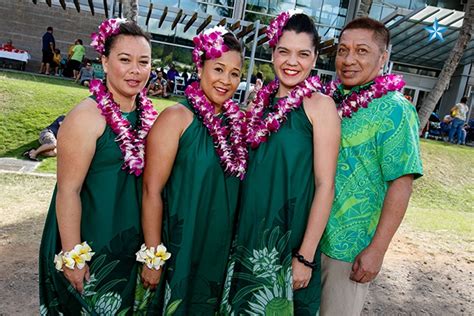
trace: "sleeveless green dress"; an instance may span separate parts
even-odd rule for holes
[[[319,309],[320,297],[320,265],[313,273],[308,288],[292,292],[292,251],[299,248],[302,242],[315,190],[313,166],[313,129],[302,106],[288,114],[287,119],[278,132],[272,135],[255,150],[250,151],[248,172],[242,184],[239,211],[234,245],[229,263],[221,309],[222,315],[316,315]],[[320,261],[320,254],[318,250],[314,259]]]
[[[141,179],[122,170],[123,159],[122,154],[115,140],[116,134],[107,126],[96,142],[96,150],[83,184],[80,195],[82,206],[81,229],[81,240],[88,242],[95,254],[89,263],[90,271],[90,282],[86,283],[82,295],[73,289],[62,273],[56,270],[53,261],[54,255],[60,252],[61,245],[56,216],[56,188],[53,194],[44,229],[40,250],[39,265],[40,315],[79,315],[83,313],[93,315],[128,315],[132,313],[135,303],[137,311],[144,308],[144,293],[149,293],[143,290],[136,292],[143,295],[134,301],[137,282],[137,269],[139,265],[136,261],[135,252],[138,251],[143,240],[140,222],[141,194]],[[122,114],[135,126],[137,120],[137,111]]]
[[[164,209],[163,218],[163,233],[162,240],[172,255],[167,263],[149,311],[149,315],[214,315],[218,310],[222,292],[227,262],[232,242],[234,221],[240,181],[235,177],[226,176],[220,164],[211,136],[196,113],[192,122],[180,138],[179,145],[172,172],[163,192]],[[192,106],[185,101],[181,103],[194,113]]]

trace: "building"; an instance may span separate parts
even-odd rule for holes
[[[153,56],[165,63],[173,61],[182,66],[191,65],[192,37],[204,28],[216,25],[224,25],[234,31],[244,44],[247,63],[250,68],[270,71],[271,52],[266,44],[265,27],[271,18],[283,10],[299,8],[314,18],[322,40],[322,47],[315,71],[324,81],[335,78],[334,60],[337,37],[344,25],[355,17],[360,0],[138,0],[139,23],[153,35]],[[433,87],[444,63],[457,38],[464,14],[462,0],[375,0],[371,7],[370,16],[385,23],[391,32],[392,42],[390,62],[386,67],[396,73],[403,74],[407,83],[404,93],[411,96],[415,105],[419,106],[426,95]],[[32,59],[29,69],[37,65],[41,55],[40,39],[47,26],[54,26],[56,40],[62,51],[78,37],[85,39],[106,16],[120,16],[125,5],[121,0],[0,0],[0,15],[10,17],[0,22],[0,42],[12,38],[18,47],[31,51]],[[470,103],[474,102],[474,39],[471,39],[458,68],[451,81],[450,86],[436,107],[442,116],[464,95],[470,97]],[[423,28],[434,24],[435,17],[442,26],[448,27],[443,40],[428,41],[428,32]],[[96,56],[89,48],[87,56]]]

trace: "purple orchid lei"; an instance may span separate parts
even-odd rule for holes
[[[192,58],[198,69],[202,68],[203,63],[202,58],[202,54],[203,56],[205,53],[206,59],[215,59],[220,57],[223,53],[228,51],[228,47],[224,43],[223,35],[229,32],[224,27],[220,26],[216,26],[201,33],[193,38],[194,46],[195,46],[192,52]]]
[[[244,113],[235,102],[230,99],[225,102],[222,106],[224,116],[228,121],[228,126],[224,125],[221,118],[215,114],[214,106],[208,100],[197,81],[188,86],[185,92],[186,96],[208,130],[214,142],[216,151],[219,156],[220,162],[226,173],[237,177],[242,180],[245,176],[247,165],[248,150],[244,138],[246,128],[245,117]]]
[[[142,174],[144,166],[144,157],[145,139],[157,116],[157,112],[153,107],[152,102],[146,97],[146,87],[139,93],[139,105],[137,110],[139,111],[139,122],[136,129],[132,129],[130,122],[125,119],[122,114],[118,105],[114,102],[112,94],[100,80],[92,80],[90,84],[90,92],[96,97],[97,105],[105,119],[107,124],[117,136],[116,140],[124,157],[124,162],[122,169],[128,169],[130,174],[138,176]]]
[[[300,83],[290,91],[287,98],[282,98],[277,102],[273,108],[268,114],[265,119],[262,119],[264,113],[270,102],[270,96],[278,90],[279,84],[278,80],[274,80],[260,90],[256,96],[253,109],[247,112],[248,128],[247,126],[246,140],[250,145],[254,149],[258,147],[260,143],[265,142],[270,134],[278,131],[282,124],[286,121],[288,113],[295,109],[299,108],[304,98],[309,97],[315,92],[320,91],[322,87],[320,80],[318,76],[312,76]]]
[[[118,34],[120,30],[120,25],[128,20],[121,18],[116,19],[110,19],[103,21],[99,27],[98,33],[92,33],[91,35],[92,41],[90,45],[95,49],[98,53],[103,54],[105,49],[104,44],[105,46],[105,40],[110,36]]]
[[[288,21],[294,14],[299,14],[304,12],[298,8],[294,10],[290,10],[280,13],[277,17],[272,20],[270,24],[267,28],[266,33],[270,47],[275,47],[277,43],[283,32],[284,27]]]
[[[371,85],[369,85],[367,89],[362,88],[360,91],[354,91],[343,98],[338,105],[338,113],[341,118],[345,117],[350,118],[354,112],[356,112],[361,108],[367,108],[369,103],[374,99],[379,98],[391,91],[400,91],[405,85],[405,83],[402,76],[393,74],[389,74],[376,77]],[[341,81],[331,81],[322,88],[322,93],[332,97],[334,99]]]

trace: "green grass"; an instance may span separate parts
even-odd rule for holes
[[[421,144],[425,176],[415,182],[413,196],[406,216],[405,223],[417,230],[444,233],[451,233],[474,241],[474,148],[463,147],[451,145],[440,142],[422,140]],[[38,146],[37,138],[40,131],[59,115],[67,112],[81,100],[89,95],[88,90],[70,81],[21,73],[0,72],[0,157],[21,157],[21,153],[28,148]],[[38,169],[39,172],[56,172],[56,158],[48,158],[43,160]],[[176,100],[153,99],[154,104],[159,110],[176,102]],[[87,128],[87,122],[83,127]]]
[[[51,78],[24,73],[0,71],[0,157],[21,157],[21,153],[29,148],[40,146],[37,139],[40,131],[51,123],[57,116],[67,113],[83,99],[90,95],[86,88],[78,85],[71,81],[52,77]],[[175,103],[180,99],[162,99],[152,98],[155,107],[160,110]],[[55,172],[55,159],[48,158],[44,160],[38,170],[46,172]],[[83,128],[87,128],[86,121]]]

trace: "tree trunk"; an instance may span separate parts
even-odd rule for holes
[[[420,133],[428,122],[430,116],[438,102],[447,88],[452,76],[456,69],[472,36],[474,25],[474,0],[468,0],[465,6],[465,13],[462,26],[459,32],[459,36],[442,69],[442,70],[434,87],[428,95],[423,101],[418,113],[420,121]]]
[[[358,10],[356,14],[356,18],[361,17],[366,17],[369,15],[371,7],[373,0],[361,0],[359,6]]]
[[[122,0],[123,10],[123,17],[127,18],[128,19],[137,22],[138,18],[138,0]]]

